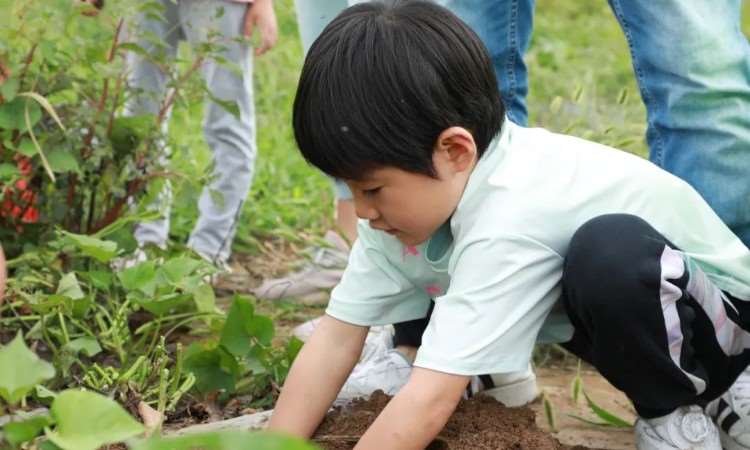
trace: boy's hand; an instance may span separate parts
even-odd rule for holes
[[[408,382],[389,403],[357,444],[355,450],[414,450],[426,448],[443,428],[460,400],[469,380],[468,376],[456,375],[415,367]]]
[[[273,9],[272,0],[256,0],[248,6],[245,14],[244,23],[244,36],[250,38],[256,28],[259,30],[261,43],[255,50],[255,55],[259,56],[265,53],[273,47],[276,43],[278,35],[276,17]]]
[[[338,394],[346,379],[359,359],[369,327],[358,326],[346,323],[326,315],[321,321],[294,361],[275,407],[268,430],[284,432],[305,438],[311,437]]]

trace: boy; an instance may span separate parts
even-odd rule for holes
[[[704,448],[731,449],[750,448],[750,375],[743,373],[750,360],[750,252],[689,185],[640,158],[576,138],[520,127],[506,121],[491,63],[478,37],[446,9],[418,0],[395,5],[365,4],[347,9],[328,26],[310,50],[304,65],[294,107],[295,137],[305,158],[324,172],[345,180],[352,190],[361,226],[342,283],[334,290],[326,314],[293,365],[269,427],[307,437],[313,433],[357,359],[369,326],[423,318],[435,299],[410,378],[361,439],[356,449],[424,449],[443,427],[472,375],[518,371],[527,367],[535,340],[559,342],[592,365],[632,400],[640,417],[635,428],[637,446],[642,449]]]

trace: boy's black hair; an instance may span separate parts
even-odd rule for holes
[[[435,143],[440,133],[451,126],[463,127],[472,132],[480,157],[500,129],[504,118],[504,110],[497,86],[496,77],[486,49],[479,38],[467,25],[446,9],[425,1],[401,1],[391,6],[375,2],[356,5],[345,10],[328,25],[311,47],[304,63],[294,103],[293,122],[296,141],[306,160],[333,177],[357,180],[378,167],[390,166],[435,177],[432,157]]]

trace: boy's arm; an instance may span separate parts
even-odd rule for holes
[[[293,364],[276,405],[268,427],[269,430],[280,431],[307,438],[312,435],[335,399],[347,377],[359,359],[367,333],[369,328],[349,324],[325,315],[308,341],[303,347]]]
[[[427,447],[442,429],[460,400],[469,380],[468,376],[454,375],[415,367],[408,382],[390,402],[360,440],[354,450],[378,450],[387,449],[400,450],[423,449]]]

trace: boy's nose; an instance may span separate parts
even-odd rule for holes
[[[362,219],[369,220],[374,220],[378,218],[379,214],[377,210],[368,202],[364,200],[359,200],[355,199],[355,211],[357,216]]]

